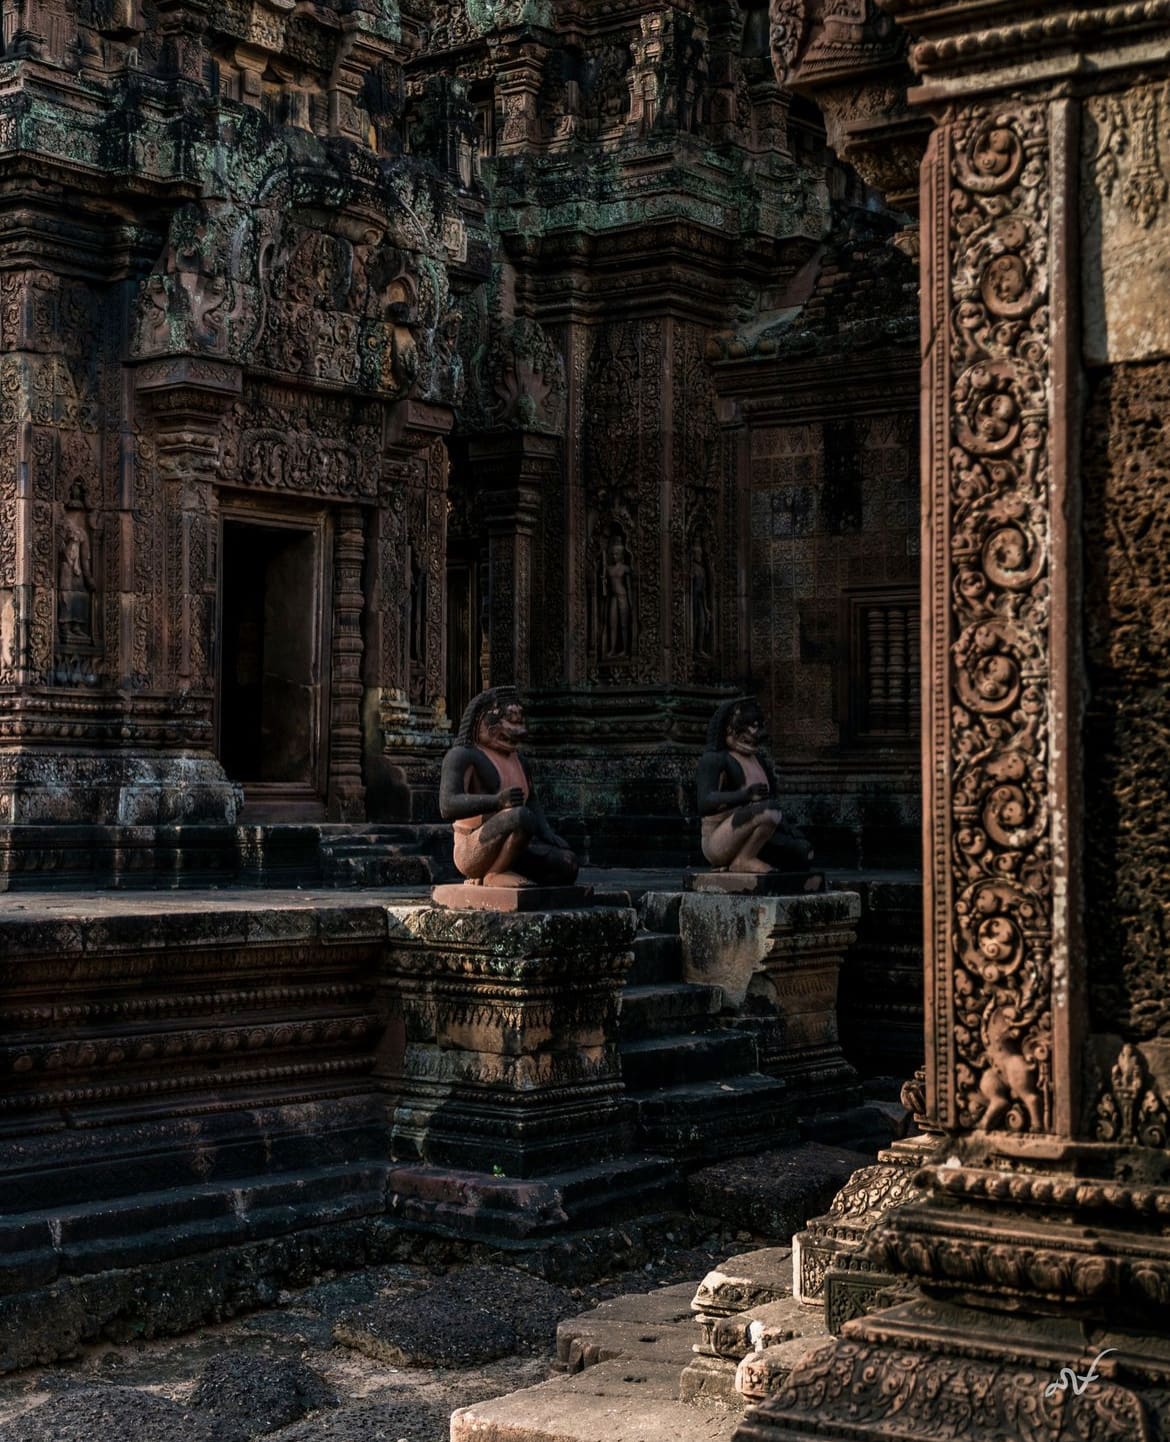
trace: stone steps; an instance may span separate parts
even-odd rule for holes
[[[672,1364],[622,1358],[506,1396],[458,1410],[451,1417],[450,1442],[729,1442],[741,1415],[732,1409],[696,1408],[679,1401],[678,1368]]]
[[[673,934],[645,930],[637,932],[633,944],[634,962],[627,979],[627,986],[639,986],[680,982],[682,962],[681,940],[677,932]]]
[[[423,852],[427,840],[410,827],[388,825],[347,828],[336,835],[322,834],[320,846],[322,884],[343,887],[357,886],[430,885],[436,880],[436,869],[430,857]]]
[[[169,1261],[180,1255],[202,1253],[213,1247],[245,1243],[328,1222],[383,1214],[386,1206],[387,1161],[369,1161],[300,1170],[293,1176],[270,1175],[198,1184],[115,1199],[45,1209],[0,1219],[0,1293],[25,1291],[63,1277]]]
[[[623,1077],[629,1093],[687,1085],[698,1081],[717,1080],[754,1073],[756,1069],[756,1050],[754,1038],[742,1032],[713,1030],[695,1034],[654,1036],[621,1043],[620,1049]]]
[[[788,1090],[782,1081],[756,1073],[752,1073],[627,1094],[627,1101],[635,1111],[640,1139],[648,1149],[684,1160],[703,1161],[758,1150],[762,1136],[774,1143],[794,1134]]]
[[[711,1026],[711,1018],[718,1010],[720,995],[718,988],[678,982],[658,982],[639,985],[628,985],[623,989],[619,1032],[621,1036],[634,1038],[666,1035],[675,1032],[699,1031]]]
[[[682,940],[678,932],[679,898],[662,892],[645,896],[639,904],[643,925],[633,942],[634,964],[622,995],[619,1042],[627,1105],[633,1116],[639,1146],[687,1162],[703,1162],[758,1148],[761,1135],[777,1140],[794,1133],[785,1083],[759,1073],[756,1037],[750,1030],[726,1027],[718,1018],[723,993],[715,986],[683,982]]]
[[[590,1312],[560,1323],[557,1330],[557,1365],[569,1375],[454,1412],[451,1421],[451,1442],[691,1442],[724,1442],[732,1438],[745,1407],[783,1385],[792,1367],[827,1337],[822,1308],[803,1306],[791,1296],[791,1250],[778,1246],[735,1256],[707,1275],[699,1285],[685,1284],[610,1299]]]

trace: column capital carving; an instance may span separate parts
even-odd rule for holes
[[[814,100],[824,115],[829,146],[895,207],[915,215],[917,211],[918,169],[925,144],[927,124],[910,110],[906,94],[912,78],[907,61],[908,36],[875,0],[769,0],[770,44],[773,63],[779,85]]]

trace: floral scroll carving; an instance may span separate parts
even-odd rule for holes
[[[1043,1393],[1053,1374],[1041,1361],[1018,1363],[927,1351],[898,1352],[848,1337],[817,1349],[799,1362],[763,1418],[751,1413],[736,1434],[745,1442],[760,1442],[782,1435],[794,1436],[777,1420],[815,1418],[827,1432],[827,1418],[847,1417],[853,1430],[867,1423],[884,1424],[896,1416],[902,1435],[923,1439],[1011,1436],[1034,1442],[1059,1434],[1112,1442],[1153,1436],[1150,1413],[1140,1397],[1128,1387],[1105,1379],[1081,1396],[1060,1393],[1049,1399]],[[924,1308],[926,1322],[934,1320]]]
[[[950,864],[954,885],[952,1005],[956,1122],[985,1130],[1045,1131],[1051,1123],[1051,859],[1049,807],[1048,696],[1049,334],[1048,135],[1045,109],[1019,106],[996,110],[974,107],[959,114],[949,132],[950,528],[949,585],[955,626],[950,656],[951,726]]]
[[[771,0],[769,11],[769,43],[776,75],[782,85],[788,77],[798,57],[807,26],[809,5],[806,0]]]

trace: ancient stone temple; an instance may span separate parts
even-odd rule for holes
[[[0,98],[0,208],[9,219],[0,265],[4,443],[0,457],[0,855],[12,886],[60,875],[154,878],[211,868],[239,875],[247,850],[274,853],[276,828],[433,820],[450,719],[484,684],[522,684],[530,697],[535,753],[560,761],[546,806],[596,859],[635,855],[639,836],[682,857],[693,844],[692,772],[714,704],[748,689],[772,717],[782,790],[826,859],[913,861],[918,709],[913,264],[894,239],[906,220],[831,153],[818,109],[776,82],[763,4],[596,7],[571,0],[196,4],[24,2],[5,9]]]
[[[291,8],[46,4],[4,12],[3,201],[11,242],[3,261],[4,446],[2,600],[3,820],[17,831],[75,825],[115,829],[91,838],[95,853],[119,844],[118,828],[278,818],[358,820],[377,776],[364,762],[389,722],[425,733],[441,721],[443,535],[450,403],[459,391],[458,325],[452,291],[484,269],[485,239],[429,174],[399,155],[400,67],[409,42],[391,6],[291,14]]]

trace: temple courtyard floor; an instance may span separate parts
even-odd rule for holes
[[[2,1142],[10,1159],[4,1256],[5,1326],[0,1343],[0,1442],[552,1442],[710,1442],[730,1438],[745,1407],[798,1353],[825,1336],[824,1307],[794,1300],[789,1241],[909,1119],[891,1098],[892,1075],[863,1084],[844,1062],[834,1029],[838,934],[806,930],[828,958],[825,1028],[789,1032],[786,1048],[807,1047],[810,1077],[831,1076],[826,1096],[849,1102],[796,1127],[772,1095],[789,1084],[756,1071],[767,1042],[707,1014],[718,989],[677,977],[679,869],[585,872],[602,907],[624,909],[634,961],[621,1018],[622,1075],[630,1088],[645,1070],[637,1148],[664,1152],[648,1187],[645,1160],[605,1152],[589,1184],[473,1162],[485,1193],[516,1191],[493,1232],[475,1206],[397,1221],[385,1201],[405,1185],[390,1169],[371,1043],[378,1017],[371,978],[395,918],[427,905],[430,888],[217,887],[148,891],[47,890],[6,895],[0,918],[13,1079]],[[582,1221],[547,1235],[526,1211],[528,1195],[570,1200],[581,1190]],[[613,1211],[599,1191],[625,1167],[633,1179]],[[441,1063],[472,1044],[454,1033],[432,1047]],[[456,1158],[438,1170],[451,1186],[467,1176]],[[828,896],[810,902],[813,920],[835,904]],[[432,952],[419,952],[419,976],[429,977]],[[575,972],[562,988],[575,997],[584,981]]]
[[[418,1260],[323,1276],[310,1286],[278,1292],[267,1308],[181,1335],[90,1345],[54,1366],[25,1369],[0,1381],[0,1442],[433,1442],[480,1437],[486,1442],[568,1438],[575,1442],[719,1442],[730,1437],[745,1405],[729,1386],[713,1390],[704,1378],[688,1389],[685,1371],[694,1367],[700,1332],[693,1302],[703,1278],[737,1272],[728,1257],[757,1267],[756,1292],[736,1299],[787,1305],[785,1335],[824,1336],[822,1309],[796,1306],[787,1295],[790,1268],[788,1247],[734,1226],[735,1217],[784,1195],[790,1205],[816,1212],[863,1156],[816,1143],[709,1168],[695,1177],[695,1194],[723,1220],[692,1211],[629,1230],[620,1268],[579,1281],[551,1282],[493,1259],[467,1262],[438,1240],[420,1244]],[[598,1273],[596,1258],[582,1261],[582,1272]]]

